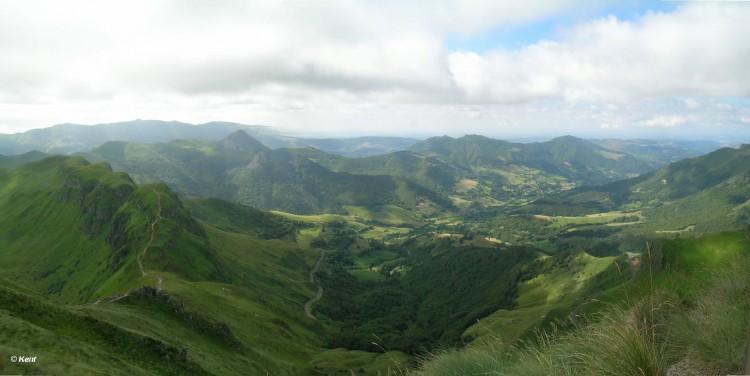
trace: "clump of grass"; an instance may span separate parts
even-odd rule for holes
[[[666,369],[666,352],[663,344],[659,342],[660,334],[660,311],[670,304],[667,299],[654,301],[648,299],[637,304],[634,309],[626,310],[613,308],[603,315],[601,321],[582,328],[572,333],[570,342],[573,361],[571,362],[580,374],[603,375],[662,375]]]
[[[499,339],[487,342],[483,345],[459,350],[446,350],[432,355],[422,363],[420,374],[425,375],[620,375],[628,374],[649,376],[663,375],[667,368],[666,349],[660,340],[661,322],[664,315],[659,311],[671,309],[671,295],[662,294],[642,300],[629,310],[612,306],[602,314],[598,321],[567,332],[554,329],[537,333],[535,337],[520,342],[512,346],[505,345]]]
[[[645,272],[628,288],[629,296],[622,304],[613,304],[603,309],[593,320],[562,331],[554,328],[539,333],[534,337],[509,346],[498,340],[460,350],[443,351],[423,360],[420,375],[663,375],[674,365],[679,365],[680,370],[698,374],[736,374],[742,372],[750,304],[750,253],[736,252],[735,248],[747,249],[747,243],[725,248],[712,241],[699,250],[684,247],[673,250],[675,260],[694,257],[679,252],[707,252],[725,257],[721,263],[705,263],[686,268],[678,262],[668,268],[662,268],[650,260],[659,260],[661,255],[653,256],[651,244],[647,248],[649,261]]]
[[[672,320],[668,327],[669,341],[672,353],[677,354],[690,360],[693,366],[708,374],[727,374],[736,373],[742,370],[747,332],[748,314],[750,310],[750,285],[750,261],[742,257],[734,257],[729,268],[712,271],[713,277],[709,283],[704,286],[700,294]]]
[[[420,360],[422,368],[415,374],[422,375],[448,376],[465,375],[498,375],[501,370],[505,368],[508,361],[506,353],[508,349],[498,337],[493,339],[488,340],[480,346],[471,346],[461,349],[446,349],[431,353]]]

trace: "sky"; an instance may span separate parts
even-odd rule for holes
[[[539,137],[569,134],[592,138],[660,138],[750,140],[750,1],[475,0],[320,0],[215,1],[187,0],[76,1],[0,0],[0,133],[12,133],[64,123],[93,124],[142,119],[176,120],[193,123],[220,121],[268,125],[288,134],[329,137],[372,135],[418,136],[480,134],[498,138]]]

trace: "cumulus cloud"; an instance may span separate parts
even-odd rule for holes
[[[696,120],[696,117],[692,116],[672,115],[666,116],[660,115],[639,122],[639,126],[640,125],[647,127],[670,128],[676,127]]]
[[[454,52],[449,58],[451,71],[459,89],[469,98],[479,101],[513,102],[542,97],[555,97],[572,101],[629,100],[635,98],[659,98],[690,95],[715,96],[745,96],[750,94],[750,72],[746,68],[750,62],[750,44],[744,42],[744,35],[750,35],[750,6],[723,4],[689,4],[671,13],[649,13],[635,21],[624,21],[612,16],[578,25],[566,31],[560,41],[542,41],[517,51],[496,50],[482,55],[470,52]]]
[[[154,117],[199,122],[219,119],[287,126],[330,128],[358,124],[366,128],[395,130],[465,125],[459,131],[476,132],[526,124],[545,130],[580,127],[613,130],[635,125],[645,128],[685,126],[695,122],[693,112],[701,112],[701,120],[722,119],[712,112],[739,120],[743,106],[719,107],[712,97],[746,97],[750,92],[750,45],[743,40],[750,32],[750,8],[741,4],[685,4],[668,13],[648,12],[629,21],[612,16],[586,20],[562,29],[557,37],[512,50],[498,48],[485,51],[447,50],[445,39],[454,33],[469,38],[496,29],[506,30],[601,4],[593,0],[525,1],[442,0],[380,1],[333,0],[325,2],[291,1],[230,1],[172,0],[96,1],[72,0],[64,2],[0,0],[0,113],[0,127],[42,126],[66,121],[95,122]],[[646,105],[660,100],[667,109]],[[677,106],[690,113],[676,115]]]

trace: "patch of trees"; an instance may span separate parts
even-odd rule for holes
[[[498,309],[512,307],[517,295],[517,284],[529,276],[523,273],[525,265],[533,261],[538,251],[528,247],[515,247],[500,249],[457,247],[447,239],[411,245],[409,261],[411,268],[403,277],[392,277],[377,281],[365,281],[358,279],[339,266],[320,276],[326,292],[326,298],[321,301],[318,310],[339,329],[330,339],[329,346],[370,351],[382,351],[380,347],[414,353],[444,345],[453,345],[461,343],[461,335],[466,328]],[[432,245],[442,248],[437,252]]]

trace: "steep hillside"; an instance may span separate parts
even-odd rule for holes
[[[10,170],[0,168],[0,209],[3,213],[0,226],[0,276],[10,281],[0,287],[0,323],[7,328],[0,349],[4,355],[32,350],[42,342],[38,355],[45,357],[34,369],[0,362],[0,370],[11,372],[87,373],[85,365],[72,356],[76,350],[95,358],[90,365],[100,370],[116,369],[129,374],[231,374],[244,373],[298,374],[309,367],[307,363],[322,347],[325,327],[306,317],[301,307],[315,293],[306,276],[316,257],[316,252],[301,250],[293,241],[294,225],[282,218],[216,200],[194,200],[187,210],[179,197],[163,184],[137,186],[125,173],[114,173],[105,163],[91,164],[79,157],[51,157]],[[69,346],[57,351],[61,340]],[[35,296],[42,293],[48,300]]]
[[[219,142],[175,141],[169,143],[147,144],[112,142],[103,145],[86,154],[90,159],[107,161],[117,169],[130,173],[140,181],[163,181],[179,192],[200,197],[218,197],[253,207],[299,213],[343,212],[343,205],[368,206],[391,204],[413,209],[422,199],[437,202],[442,206],[450,206],[449,202],[428,189],[404,179],[390,176],[358,175],[332,171],[313,162],[307,158],[289,153],[284,149],[272,151],[242,131],[237,131]]]
[[[136,250],[125,250],[119,240],[127,236],[127,226],[144,228],[126,218],[126,211],[118,211],[136,191],[136,186],[126,174],[113,174],[106,164],[91,165],[81,158],[52,157],[11,170],[0,170],[0,206],[4,214],[1,219],[0,247],[3,251],[0,262],[0,274],[73,304],[91,300],[97,290],[112,278],[117,267],[128,255],[132,259]],[[139,239],[131,245],[136,248],[143,240]],[[117,216],[119,225],[113,225]]]
[[[643,254],[632,259],[638,269],[632,282],[621,285],[600,296],[580,312],[579,324],[566,328],[562,322],[537,334],[535,339],[513,345],[502,338],[496,338],[460,349],[436,351],[424,360],[416,376],[498,374],[527,375],[546,375],[552,373],[576,375],[642,375],[741,374],[745,363],[747,324],[750,303],[747,298],[750,260],[750,233],[737,231],[711,234],[698,238],[676,239],[661,239],[649,245]]]

